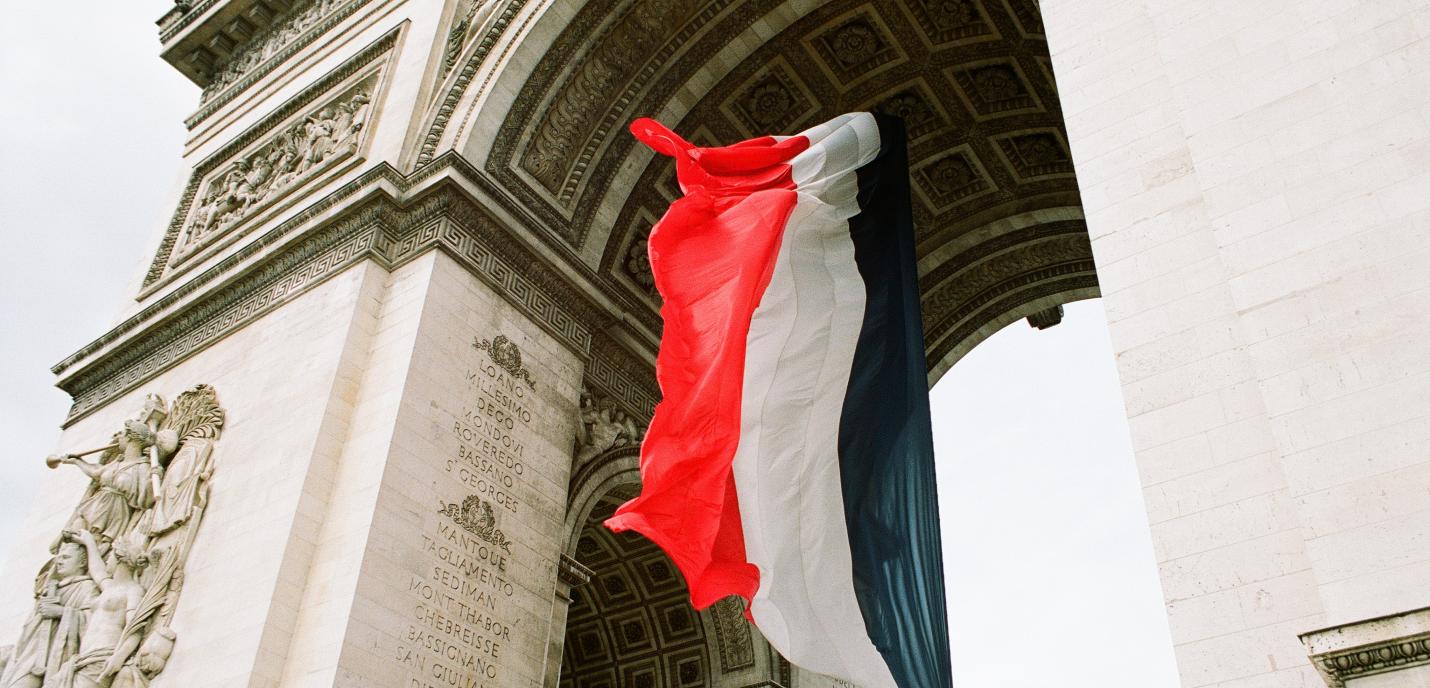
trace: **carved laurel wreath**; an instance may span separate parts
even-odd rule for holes
[[[504,335],[499,334],[491,340],[476,338],[472,344],[475,349],[487,352],[493,362],[515,378],[522,380],[534,391],[535,386],[528,369],[522,365],[522,354],[518,346]]]

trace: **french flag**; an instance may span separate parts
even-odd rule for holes
[[[654,120],[640,119],[631,125],[634,135],[659,153],[674,157],[682,192],[649,236],[650,262],[663,303],[664,330],[656,370],[663,395],[641,449],[642,492],[605,522],[614,531],[636,530],[663,548],[684,575],[697,609],[734,594],[747,599],[749,616],[773,646],[795,665],[869,688],[946,688],[951,685],[935,476],[903,126],[897,119],[853,112],[789,137],[766,136],[719,148],[697,148]]]

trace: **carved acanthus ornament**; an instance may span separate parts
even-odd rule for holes
[[[356,154],[363,139],[372,110],[372,99],[377,80],[374,74],[347,89],[336,97],[284,127],[260,145],[216,169],[202,186],[184,238],[183,249],[176,254],[177,259],[272,203],[280,195],[340,161]]]
[[[635,419],[613,401],[595,394],[588,390],[583,390],[581,397],[579,433],[573,467],[579,467],[598,456],[614,449],[639,446],[646,429],[643,425],[638,425]]]
[[[52,547],[53,556],[36,577],[34,611],[24,625],[14,647],[0,659],[0,686],[142,688],[164,669],[177,639],[169,625],[181,592],[184,566],[207,507],[215,463],[214,450],[226,417],[211,386],[200,385],[180,395],[171,406],[151,394],[137,418],[128,420],[107,446],[87,452],[49,457],[50,466],[71,465],[89,477],[90,485]],[[83,455],[100,454],[96,462],[85,461]]]

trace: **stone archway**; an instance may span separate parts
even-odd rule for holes
[[[645,236],[677,191],[671,163],[637,147],[623,124],[640,115],[656,115],[697,143],[730,142],[761,133],[797,131],[844,111],[873,110],[902,116],[909,127],[911,174],[931,383],[989,334],[1017,319],[1036,316],[1041,326],[1056,323],[1060,304],[1099,296],[1097,278],[1037,0],[837,0],[820,4],[785,0],[593,0],[571,16],[544,16],[521,48],[540,51],[534,68],[506,85],[518,94],[498,128],[463,148],[549,232],[544,238],[582,255],[629,307],[630,315],[651,331],[659,331],[658,304],[644,256]]]
[[[619,505],[638,493],[639,479],[631,449],[621,449],[594,458],[577,476],[567,521],[572,533],[567,556],[582,567],[586,580],[570,588],[560,661],[559,684],[560,688],[744,688],[748,686],[788,685],[789,667],[745,621],[741,601],[732,597],[698,613],[690,606],[688,589],[676,568],[655,544],[634,533],[613,533],[601,525]]]
[[[620,327],[655,338],[660,329],[659,305],[645,256],[645,237],[677,192],[671,163],[638,147],[624,129],[637,116],[656,116],[698,144],[726,143],[768,132],[791,133],[843,112],[867,109],[901,116],[910,131],[910,168],[930,385],[980,342],[1009,323],[1025,318],[1039,328],[1057,324],[1064,303],[1101,295],[1037,0],[700,0],[592,0],[578,9],[548,10],[533,19],[508,72],[496,74],[492,98],[511,98],[501,118],[465,119],[475,133],[454,143],[516,207],[538,241],[585,264],[619,309]],[[703,666],[708,674],[689,685],[726,685],[710,659],[711,632],[698,639],[660,625],[665,604],[684,595],[652,584],[659,553],[645,541],[623,541],[599,529],[599,519],[619,502],[625,470],[634,484],[634,457],[614,455],[573,467],[567,555],[592,570],[591,581],[573,590],[561,653],[562,685],[632,685],[636,678],[612,673],[616,664],[640,664],[657,685],[680,685],[682,667]],[[649,380],[649,358],[635,376]],[[636,625],[618,627],[611,620],[628,618]],[[589,370],[587,385],[603,386]]]

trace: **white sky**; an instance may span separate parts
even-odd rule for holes
[[[955,366],[933,392],[955,679],[959,688],[1170,688],[1177,685],[1164,613],[1113,360],[1100,302],[1071,304],[1063,324],[1039,333],[1020,321],[998,333]],[[182,184],[179,155],[184,133],[181,121],[197,104],[198,90],[159,59],[155,22],[172,0],[127,0],[95,3],[47,2],[12,3],[0,28],[0,241],[8,253],[0,279],[0,431],[7,444],[0,462],[0,561],[7,555],[49,453],[57,450],[58,426],[68,406],[68,396],[53,388],[49,367],[108,329],[150,258]]]

